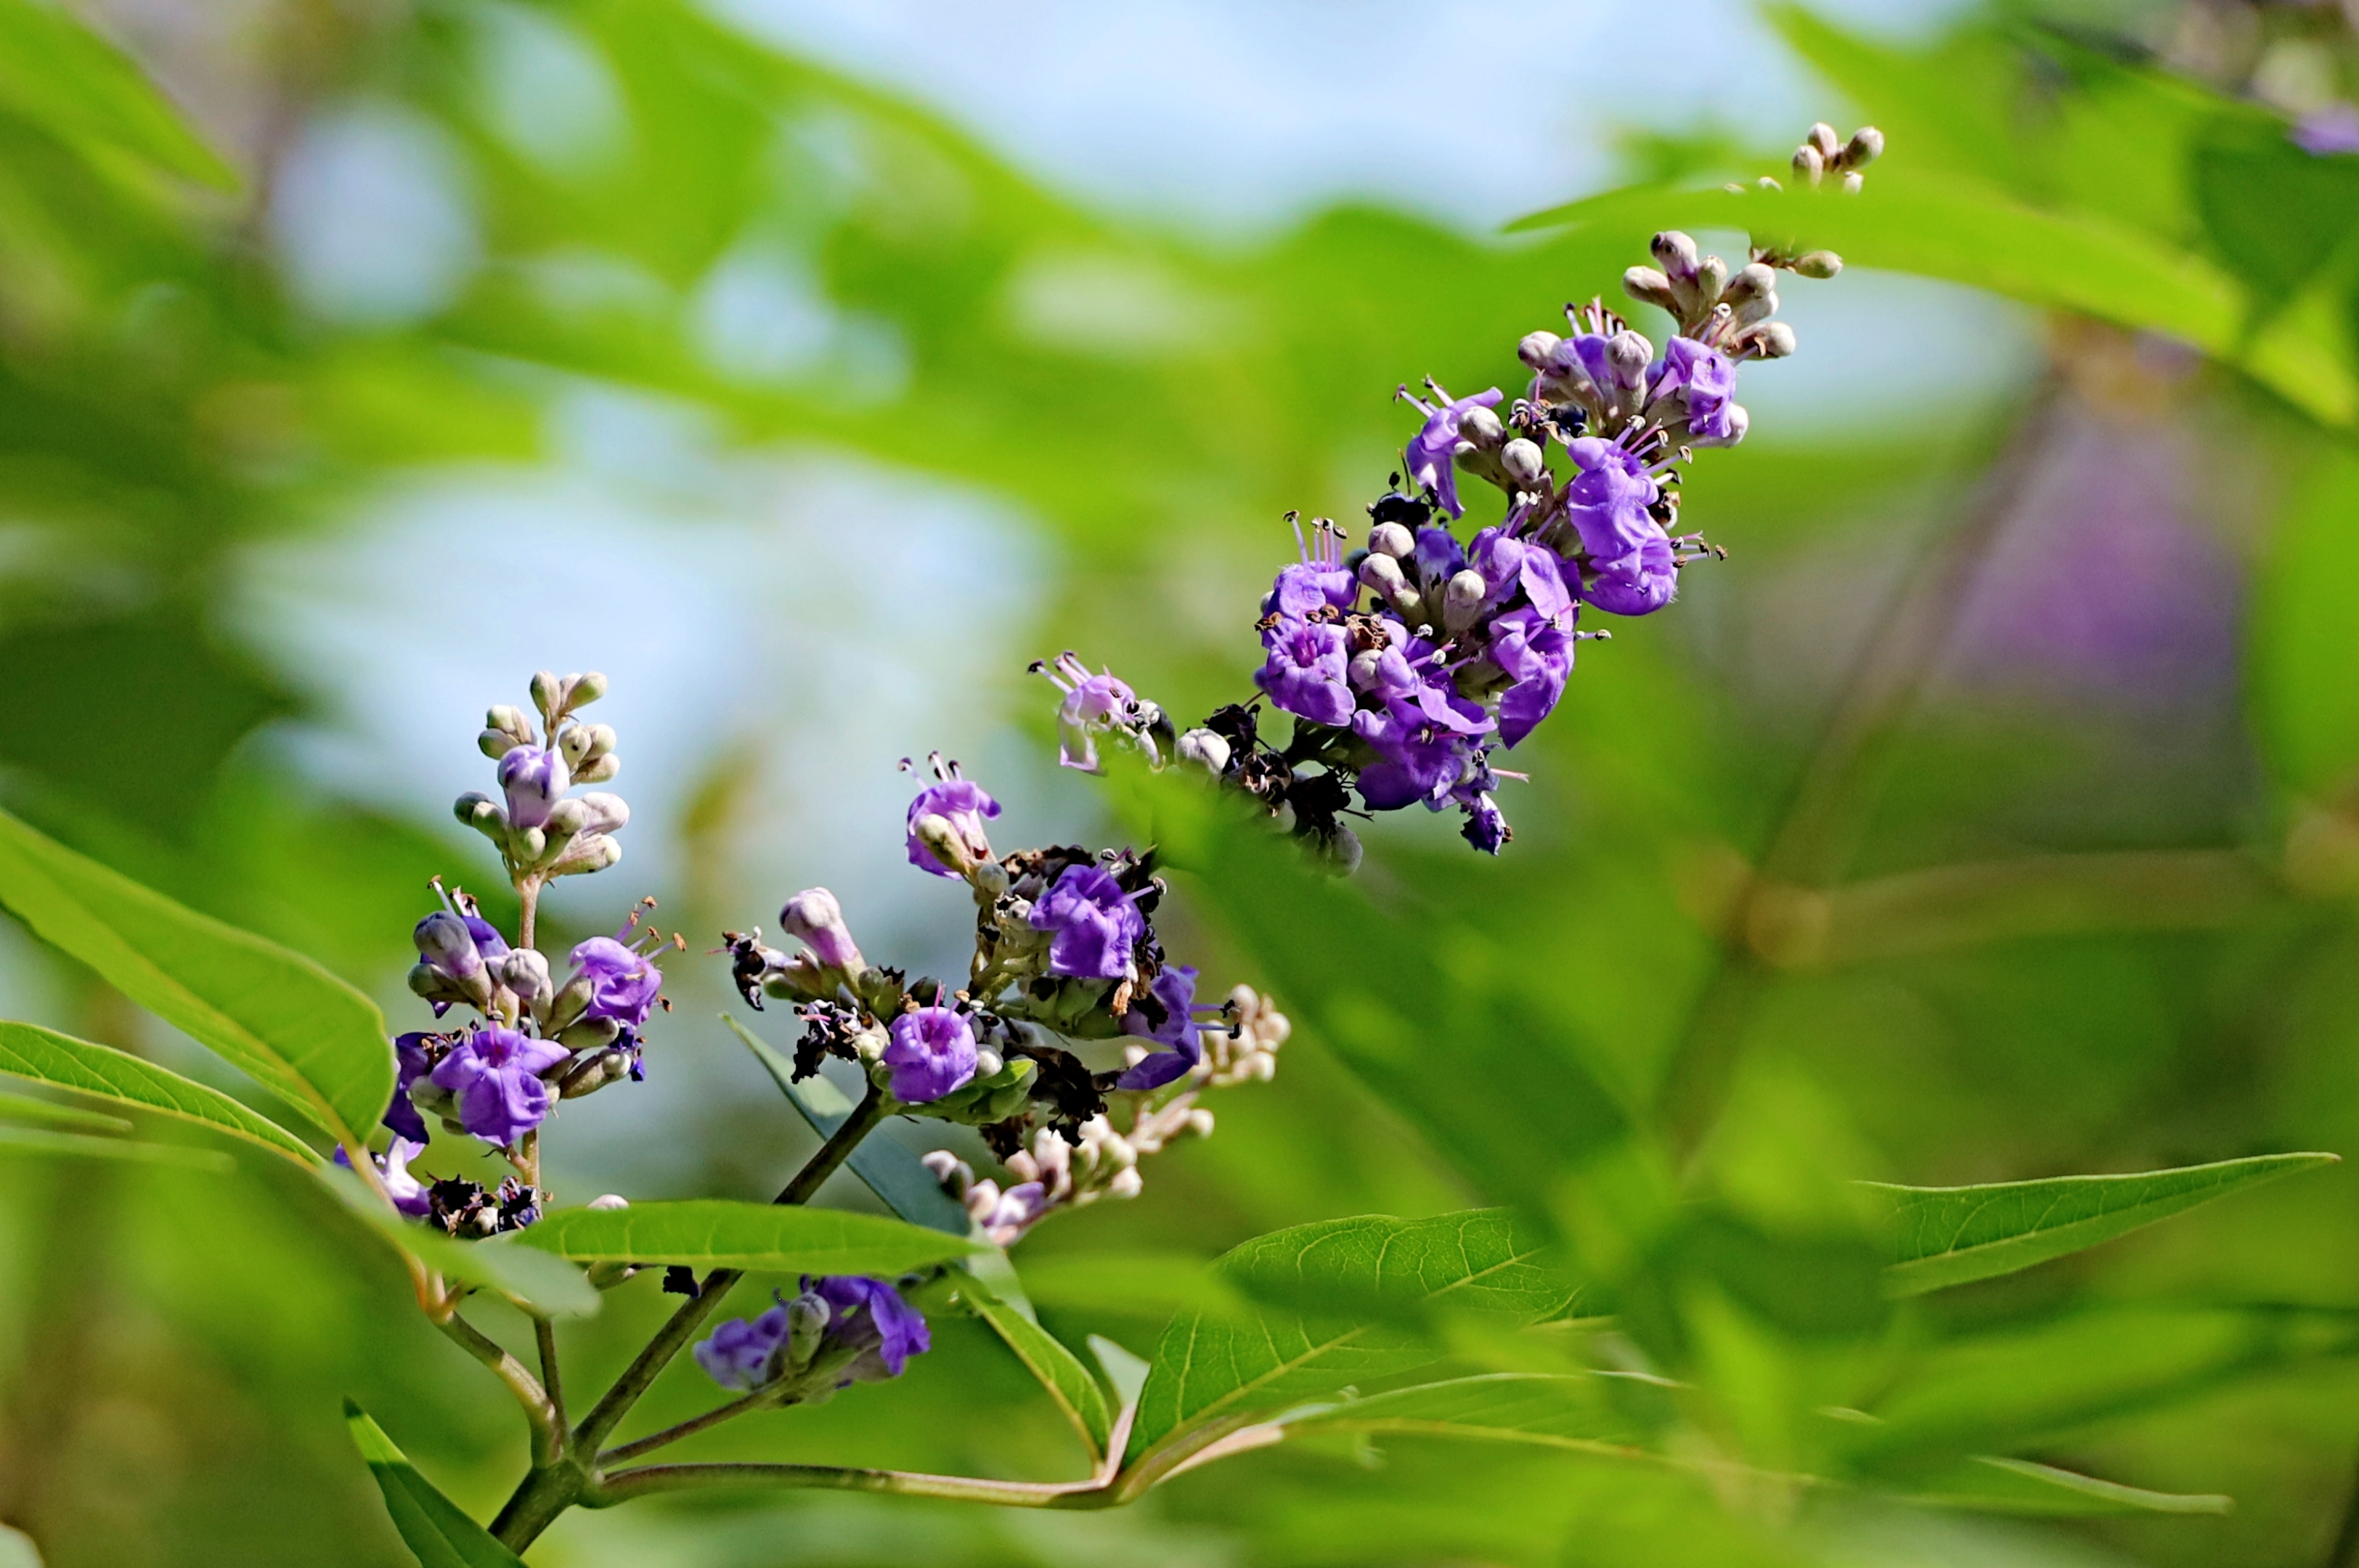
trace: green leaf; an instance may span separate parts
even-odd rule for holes
[[[227,1095],[129,1054],[23,1022],[0,1020],[0,1072],[135,1108],[163,1114],[244,1139],[310,1167],[321,1164],[320,1155],[298,1138]]]
[[[100,146],[132,155],[168,172],[227,189],[236,186],[236,176],[202,140],[128,57],[98,36],[62,5],[44,0],[0,0],[0,105],[76,147]]]
[[[0,1123],[0,1156],[13,1153],[51,1157],[103,1159],[168,1165],[219,1173],[231,1172],[234,1165],[226,1156],[215,1151],[137,1141],[117,1137],[99,1137]]]
[[[62,1105],[47,1099],[0,1091],[0,1121],[33,1124],[94,1134],[126,1135],[134,1130],[134,1125],[125,1119]]]
[[[2312,1152],[2256,1157],[2146,1173],[2070,1177],[1955,1188],[1920,1188],[1865,1184],[1896,1195],[1895,1259],[1887,1272],[1887,1290],[1895,1295],[1908,1295],[2009,1273],[2099,1244],[2243,1187],[2337,1162],[2335,1154]]]
[[[1311,1411],[1284,1422],[1289,1436],[1335,1433],[1421,1436],[1513,1443],[1620,1457],[1630,1456],[1640,1433],[1602,1394],[1602,1379],[1595,1376],[1497,1373],[1409,1387]]]
[[[577,1268],[544,1250],[520,1246],[514,1237],[467,1242],[392,1210],[353,1171],[328,1165],[318,1172],[326,1185],[350,1211],[383,1240],[449,1280],[496,1292],[549,1318],[593,1316],[603,1306],[603,1297]]]
[[[521,1560],[444,1496],[419,1472],[384,1432],[357,1404],[347,1399],[344,1409],[353,1441],[379,1486],[393,1523],[423,1568],[524,1568]]]
[[[751,1272],[890,1275],[956,1259],[977,1250],[977,1243],[884,1217],[796,1206],[716,1200],[687,1200],[642,1204],[614,1210],[574,1209],[554,1212],[517,1237],[517,1245],[549,1251],[581,1262],[610,1261],[730,1269]]]
[[[1110,1438],[1112,1419],[1103,1387],[1070,1349],[1036,1323],[1003,1301],[979,1280],[970,1279],[960,1284],[960,1294],[1017,1355],[1079,1432],[1089,1449],[1093,1465],[1104,1456]]]
[[[1332,1395],[1347,1385],[1429,1364],[1442,1353],[1416,1320],[1440,1306],[1491,1314],[1526,1324],[1559,1310],[1571,1296],[1571,1287],[1534,1261],[1538,1247],[1506,1211],[1484,1209],[1420,1220],[1364,1217],[1291,1227],[1246,1242],[1215,1263],[1214,1271],[1244,1293],[1272,1304],[1240,1312],[1200,1310],[1181,1314],[1166,1332],[1140,1400],[1125,1465],[1153,1477],[1256,1415]]]
[[[201,914],[60,845],[0,812],[0,901],[49,942],[88,965],[133,1000],[181,1029],[309,1113],[338,1141],[354,1142],[375,1126],[390,1100],[397,1074],[382,1015],[365,996],[308,958]]]
[[[2161,1493],[2122,1485],[2027,1460],[1981,1456],[1908,1493],[1911,1501],[1931,1506],[2035,1516],[2082,1517],[2147,1512],[2220,1515],[2233,1511],[2233,1499],[2221,1495]]]
[[[915,1153],[890,1138],[870,1137],[855,1147],[847,1162],[856,1176],[896,1214],[910,1223],[962,1237],[970,1235],[973,1224],[962,1206],[948,1195]],[[752,1052],[798,1112],[823,1140],[832,1136],[855,1108],[852,1101],[827,1078],[814,1076],[799,1084],[793,1081],[791,1063],[731,1016],[723,1019]]]

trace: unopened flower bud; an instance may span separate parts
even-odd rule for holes
[[[506,836],[508,825],[506,812],[487,796],[478,792],[470,792],[460,796],[454,804],[454,814],[459,821],[497,840]]]
[[[591,1000],[594,985],[588,975],[580,975],[571,979],[566,986],[554,993],[544,1021],[544,1027],[551,1031],[561,1031],[576,1021]]]
[[[1647,339],[1635,331],[1626,330],[1614,335],[1606,344],[1606,358],[1623,390],[1634,390],[1639,386],[1653,358],[1653,348]]]
[[[1347,678],[1354,688],[1364,691],[1375,689],[1379,676],[1381,654],[1377,650],[1364,650],[1353,656],[1347,666]]]
[[[582,1098],[629,1077],[630,1058],[624,1051],[609,1049],[582,1054],[560,1080],[558,1087],[560,1098]],[[584,1023],[574,1026],[577,1032],[587,1030],[591,1025]],[[610,1023],[614,1021],[601,1020],[598,1023]]]
[[[1215,1130],[1215,1114],[1208,1108],[1198,1108],[1190,1110],[1188,1119],[1189,1129],[1197,1138],[1210,1137]]]
[[[578,831],[611,835],[625,827],[630,819],[629,806],[621,797],[607,792],[591,792],[565,803],[578,805],[584,810],[586,820]]]
[[[606,1194],[591,1200],[586,1206],[591,1210],[603,1212],[625,1209],[629,1207],[628,1200],[619,1195]]]
[[[603,833],[588,832],[576,836],[565,852],[550,870],[553,875],[592,874],[613,867],[623,858],[623,847],[618,840]]]
[[[593,703],[603,697],[608,690],[607,677],[601,672],[592,671],[570,676],[564,684],[561,696],[562,704],[570,711]]]
[[[785,929],[806,944],[821,965],[842,972],[847,979],[867,967],[848,929],[838,900],[825,888],[810,888],[796,894],[781,909],[780,921]],[[920,821],[942,821],[940,817],[928,817]],[[937,850],[949,860],[948,850]]]
[[[1408,588],[1407,579],[1398,560],[1393,555],[1381,553],[1371,555],[1361,566],[1359,575],[1361,583],[1389,601]]]
[[[1188,730],[1180,737],[1175,750],[1180,761],[1198,767],[1216,777],[1225,773],[1232,757],[1232,747],[1226,739],[1212,730],[1198,728]]]
[[[1445,628],[1453,633],[1465,632],[1480,616],[1489,586],[1482,574],[1470,568],[1459,571],[1448,579],[1443,597],[1442,612]]]
[[[1798,148],[1792,158],[1792,166],[1798,179],[1810,186],[1817,186],[1822,178],[1825,169],[1825,156],[1814,146],[1806,142]]]
[[[1777,312],[1780,305],[1779,296],[1772,289],[1747,299],[1734,309],[1734,319],[1741,325],[1747,325],[1767,319]]]
[[[497,762],[506,752],[520,743],[514,735],[506,730],[495,728],[486,728],[480,733],[478,741],[479,749],[486,757]]]
[[[1820,250],[1803,254],[1793,264],[1792,270],[1801,276],[1816,279],[1832,278],[1842,271],[1843,264],[1839,254],[1827,250]]]
[[[1414,535],[1407,526],[1397,522],[1386,522],[1374,526],[1368,535],[1367,545],[1372,558],[1380,556],[1397,559],[1408,557],[1414,553],[1415,542]],[[1362,580],[1367,581],[1364,573]]]
[[[544,670],[536,673],[530,679],[529,690],[532,700],[545,721],[553,729],[554,718],[561,695],[562,684],[553,672]]]
[[[1864,189],[1864,178],[1857,170],[1844,173],[1840,186],[1845,195],[1858,195]]]
[[[1547,477],[1545,456],[1540,447],[1530,439],[1519,437],[1506,443],[1500,453],[1501,468],[1518,490],[1530,491],[1538,488]]]
[[[1656,233],[1649,248],[1669,282],[1685,282],[1694,278],[1699,258],[1698,247],[1692,238],[1681,232],[1669,231]]]
[[[1537,330],[1526,335],[1519,342],[1517,349],[1518,357],[1528,366],[1536,371],[1542,369],[1562,340],[1558,334],[1543,330]]]
[[[1729,276],[1729,270],[1725,262],[1715,254],[1703,256],[1697,266],[1694,287],[1701,307],[1707,309],[1722,297]]]
[[[954,824],[946,816],[933,812],[919,816],[909,827],[910,834],[939,861],[962,876],[972,872],[978,860]]]
[[[581,1018],[560,1032],[556,1037],[558,1043],[575,1052],[592,1051],[611,1045],[620,1033],[622,1025],[613,1018]]]
[[[1794,352],[1797,345],[1794,330],[1789,324],[1775,320],[1759,323],[1747,329],[1739,341],[1750,347],[1755,354],[1763,359],[1786,358]]]
[[[453,979],[465,983],[483,974],[484,962],[472,935],[462,918],[447,911],[436,911],[419,922],[413,932],[413,940],[422,958]]]
[[[570,773],[560,751],[517,745],[502,757],[498,771],[499,782],[506,795],[510,823],[519,828],[535,828],[546,823],[552,806],[571,787]]]
[[[1364,860],[1364,850],[1362,841],[1351,827],[1338,823],[1333,832],[1321,846],[1327,870],[1335,876],[1348,877],[1356,873]]]
[[[1505,438],[1505,426],[1492,408],[1478,406],[1465,409],[1460,418],[1458,429],[1461,439],[1470,442],[1477,451],[1494,451]]]
[[[1006,893],[1011,880],[1004,866],[995,860],[985,860],[978,864],[969,880],[979,899],[993,902]],[[1182,737],[1183,748],[1186,737]]]
[[[1880,130],[1872,125],[1857,129],[1843,149],[1842,156],[1844,168],[1853,170],[1861,169],[1882,156],[1885,148],[1885,138]]]
[[[533,744],[535,733],[532,725],[522,710],[511,705],[498,704],[487,708],[485,722],[487,728],[496,730],[512,737],[511,744]]]
[[[1777,280],[1775,271],[1765,263],[1750,263],[1732,276],[1720,298],[1733,308],[1741,308],[1747,303],[1775,292]]]
[[[492,968],[499,983],[515,995],[523,1005],[538,1013],[546,1010],[553,998],[552,981],[546,957],[534,948],[516,948],[493,962]]]
[[[592,739],[586,728],[579,725],[571,725],[558,737],[557,747],[565,760],[569,772],[581,766],[584,761],[590,749]]]
[[[1725,419],[1727,433],[1720,438],[1706,438],[1690,435],[1688,444],[1696,447],[1732,447],[1741,442],[1749,427],[1749,415],[1743,406],[1732,403],[1727,406]]]
[[[1143,1186],[1142,1175],[1135,1166],[1121,1169],[1109,1180],[1104,1190],[1110,1198],[1131,1199],[1139,1195]]]
[[[569,797],[558,801],[552,806],[543,828],[549,841],[559,844],[590,827],[591,811],[585,801]]]
[[[1842,143],[1838,134],[1830,124],[1820,122],[1812,124],[1805,134],[1804,142],[1821,156],[1822,162],[1831,163],[1837,157],[1842,149]]]
[[[813,1292],[798,1296],[786,1306],[789,1332],[783,1350],[788,1362],[796,1368],[808,1366],[816,1355],[832,1315],[828,1303]]]
[[[1635,300],[1653,305],[1676,314],[1680,308],[1670,281],[1665,274],[1655,268],[1640,265],[1627,268],[1623,282],[1625,294]]]
[[[973,1169],[949,1150],[938,1150],[922,1156],[921,1162],[935,1178],[946,1195],[962,1202],[973,1183]]]

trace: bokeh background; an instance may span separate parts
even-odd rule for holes
[[[1185,882],[1169,937],[1215,977],[1272,985],[1300,1024],[1274,1086],[1222,1096],[1220,1134],[1158,1160],[1142,1198],[1057,1221],[1024,1245],[1049,1323],[1150,1351],[1168,1304],[1097,1261],[1200,1260],[1281,1224],[1525,1200],[1573,1215],[1645,1203],[1571,1102],[1644,1133],[1680,1192],[1778,1249],[1854,1224],[1853,1180],[1965,1183],[2359,1144],[2359,492],[2350,308],[2359,199],[2332,158],[2290,166],[2282,125],[2352,92],[2350,26],[2332,6],[1658,5],[800,4],[798,0],[98,0],[80,12],[158,82],[186,126],[124,85],[105,114],[60,84],[111,81],[32,0],[0,5],[0,795],[43,828],[182,899],[311,953],[411,1018],[401,979],[429,874],[488,883],[497,868],[446,806],[485,781],[476,716],[542,667],[607,671],[633,816],[620,869],[553,895],[552,918],[588,935],[645,892],[701,950],[812,882],[839,893],[867,951],[936,968],[961,961],[965,901],[902,862],[900,759],[942,748],[1006,802],[1009,844],[1118,832],[1105,793],[1055,766],[1037,656],[1071,646],[1186,716],[1245,693],[1257,594],[1293,548],[1285,510],[1357,519],[1409,434],[1396,384],[1513,384],[1515,339],[1616,280],[1692,190],[1775,168],[1813,117],[1888,132],[1844,276],[1785,290],[1801,354],[1745,373],[1752,438],[1699,462],[1685,518],[1732,554],[1687,573],[1677,607],[1593,645],[1505,803],[1518,836],[1497,863],[1470,855],[1438,816],[1370,830],[1364,907],[1423,964]],[[2233,1514],[2039,1520],[1930,1510],[1499,1448],[1289,1449],[1196,1473],[1123,1514],[1038,1515],[864,1498],[745,1496],[569,1517],[531,1556],[549,1568],[888,1563],[2250,1566],[2337,1563],[2359,1448],[2359,1185],[2334,1171],[2267,1189],[2102,1251],[1864,1325],[1672,1258],[1686,1346],[1718,1453],[1807,1468],[1809,1411],[1867,1396],[1944,1409],[1982,1440],[2160,1491],[2233,1495]],[[523,1459],[511,1407],[412,1311],[395,1269],[295,1182],[0,1162],[0,1511],[61,1568],[407,1563],[338,1420],[355,1395],[453,1497],[485,1513]],[[754,1195],[774,1189],[810,1139],[714,1015],[731,1001],[719,959],[679,959],[647,1084],[567,1107],[549,1157],[560,1195]],[[1024,1476],[1070,1473],[1078,1454],[1012,1357],[955,1321],[904,1380],[715,1440],[714,1449]],[[13,925],[0,925],[0,1009],[230,1079]],[[662,1306],[618,1293],[582,1357],[614,1363]],[[1503,235],[1518,214],[1624,185],[1575,228]]]

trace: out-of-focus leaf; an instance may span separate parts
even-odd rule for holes
[[[0,1021],[0,1072],[132,1108],[160,1113],[246,1140],[308,1166],[317,1166],[321,1157],[299,1138],[223,1093],[123,1052],[19,1022]]]
[[[963,1206],[949,1195],[915,1153],[891,1139],[872,1137],[862,1141],[846,1161],[856,1176],[896,1214],[910,1223],[960,1237],[969,1236],[973,1225]],[[751,1051],[798,1112],[823,1140],[832,1136],[854,1111],[853,1101],[823,1076],[814,1076],[799,1084],[793,1081],[791,1063],[732,1016],[723,1019]]]
[[[126,1135],[134,1130],[134,1125],[125,1119],[81,1109],[34,1097],[0,1092],[0,1122],[26,1123],[93,1134]]]
[[[223,188],[234,187],[237,178],[163,97],[135,63],[98,36],[63,5],[45,0],[0,0],[0,105],[77,147],[102,147],[131,155],[168,172]]]
[[[980,1281],[970,1279],[960,1285],[960,1294],[1020,1358],[1075,1427],[1088,1446],[1093,1465],[1103,1457],[1110,1438],[1112,1417],[1101,1385],[1069,1348],[1032,1320],[1012,1309]]]
[[[1589,1376],[1497,1373],[1404,1388],[1319,1409],[1283,1422],[1289,1436],[1340,1433],[1438,1437],[1523,1444],[1615,1457],[1632,1457],[1643,1433],[1603,1396],[1600,1378]]]
[[[1135,1404],[1142,1394],[1146,1381],[1151,1371],[1151,1364],[1118,1343],[1102,1335],[1091,1335],[1087,1343],[1120,1403],[1126,1406]]]
[[[613,1210],[574,1209],[553,1212],[518,1236],[516,1243],[585,1262],[606,1261],[671,1264],[774,1273],[891,1275],[958,1259],[977,1249],[974,1242],[887,1217],[798,1206],[716,1200],[684,1200],[641,1204]]]
[[[1908,1295],[2006,1274],[2099,1244],[2241,1188],[2339,1160],[2330,1153],[2295,1153],[2256,1157],[2152,1173],[2071,1177],[1943,1189],[1871,1184],[1895,1196],[1895,1260],[1886,1275],[1892,1294]]]
[[[54,841],[0,812],[0,901],[46,939],[88,965],[135,1001],[181,1029],[309,1113],[331,1136],[349,1142],[374,1127],[389,1102],[397,1075],[383,1017],[367,997],[300,955],[192,911]]]
[[[1441,1354],[1432,1340],[1411,1326],[1416,1312],[1444,1304],[1527,1324],[1562,1307],[1571,1288],[1537,1261],[1540,1246],[1507,1212],[1486,1209],[1417,1221],[1371,1216],[1292,1227],[1242,1244],[1213,1266],[1249,1296],[1300,1296],[1321,1304],[1308,1312],[1272,1305],[1233,1314],[1201,1310],[1182,1314],[1166,1332],[1140,1401],[1125,1466],[1151,1473],[1163,1471],[1258,1414],[1332,1394],[1349,1383],[1408,1370]]]
[[[2334,795],[2359,774],[2359,682],[2350,678],[2351,627],[2359,622],[2359,531],[2351,522],[2359,513],[2359,460],[2341,449],[2322,454],[2291,498],[2272,540],[2256,594],[2253,633],[2253,698],[2260,737],[2272,768],[2287,789],[2316,798]]]
[[[146,1142],[115,1137],[97,1137],[0,1122],[0,1155],[16,1154],[37,1156],[111,1160],[169,1165],[225,1174],[234,1168],[226,1155],[215,1151]]]
[[[1091,1313],[1113,1312],[1167,1319],[1183,1311],[1198,1309],[1242,1310],[1245,1299],[1223,1276],[1208,1268],[1206,1260],[1180,1254],[1080,1252],[1027,1260],[1024,1280],[1032,1300],[1054,1309]]]
[[[2192,153],[2190,178],[2196,206],[2212,245],[2251,285],[2257,312],[2264,318],[2285,306],[2308,280],[2330,262],[2359,222],[2359,163],[2345,157],[2315,157],[2291,142],[2285,124],[2272,114],[2241,105],[2220,112]]]
[[[344,1408],[353,1438],[383,1493],[387,1511],[402,1540],[417,1556],[421,1568],[524,1568],[521,1560],[444,1496],[419,1472],[384,1432],[356,1403],[347,1399]]]
[[[2233,1510],[2233,1499],[2221,1495],[2161,1493],[2130,1487],[2027,1460],[1981,1456],[1909,1492],[1911,1500],[1932,1506],[2036,1516],[2081,1517],[2148,1512],[2223,1515]]]
[[[325,1165],[317,1173],[348,1210],[386,1242],[449,1280],[494,1291],[552,1319],[594,1316],[603,1305],[603,1297],[576,1266],[546,1251],[518,1245],[513,1237],[466,1242],[393,1211],[353,1170]]]

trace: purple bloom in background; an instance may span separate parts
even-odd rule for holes
[[[635,1029],[643,1026],[657,1002],[663,977],[650,959],[614,938],[592,937],[577,946],[569,957],[576,973],[591,981],[591,998],[582,1016],[587,1019],[610,1019]]]
[[[1049,968],[1051,974],[1079,978],[1117,979],[1132,972],[1132,947],[1145,933],[1144,917],[1113,874],[1095,865],[1079,864],[1067,866],[1055,885],[1035,904],[1028,920],[1035,929],[1052,933]]]
[[[1000,816],[1002,807],[978,784],[955,777],[927,787],[912,801],[908,813],[907,855],[911,865],[941,877],[958,878],[960,871],[943,864],[915,831],[919,819],[928,816],[940,816],[950,823],[956,836],[978,862],[993,858],[984,822]],[[1073,698],[1069,695],[1065,707],[1071,708]],[[1113,680],[1110,676],[1092,679]]]
[[[423,1044],[429,1036],[423,1033],[411,1033],[394,1037],[392,1044],[397,1059],[397,1080],[394,1094],[382,1119],[385,1126],[401,1139],[407,1139],[422,1149],[429,1141],[429,1132],[421,1113],[409,1096],[410,1086],[419,1077],[429,1073],[429,1065]]]
[[[484,1025],[460,1041],[430,1074],[430,1081],[455,1095],[460,1122],[468,1133],[506,1147],[546,1119],[550,1091],[537,1075],[566,1060],[571,1054],[560,1044],[532,1038],[502,1025]]]
[[[408,1162],[425,1151],[424,1141],[396,1137],[384,1155],[370,1154],[386,1195],[401,1213],[418,1218],[429,1213],[432,1206],[426,1184],[408,1172]],[[351,1170],[352,1163],[346,1150],[340,1144],[333,1156],[334,1162]]]
[[[1504,395],[1498,388],[1493,388],[1470,396],[1448,401],[1437,407],[1404,392],[1403,397],[1426,416],[1424,426],[1408,446],[1404,456],[1411,483],[1431,488],[1441,506],[1453,517],[1462,515],[1463,509],[1457,496],[1454,460],[1461,423],[1471,408],[1495,406]]]
[[[875,1381],[900,1376],[909,1357],[930,1350],[930,1334],[922,1314],[904,1301],[891,1282],[875,1277],[831,1276],[813,1281],[806,1275],[802,1282],[804,1292],[814,1293],[828,1304],[831,1314],[824,1342],[833,1346],[856,1346],[860,1352],[845,1371],[842,1386],[859,1381]]]
[[[747,1392],[766,1381],[770,1359],[788,1340],[791,1327],[788,1308],[781,1303],[750,1321],[734,1319],[721,1324],[709,1337],[694,1346],[693,1354],[701,1368],[721,1387]]]
[[[1158,1042],[1170,1049],[1154,1052],[1124,1072],[1115,1082],[1118,1089],[1139,1091],[1157,1089],[1192,1072],[1202,1060],[1201,1042],[1193,1017],[1197,969],[1190,966],[1170,966],[1160,972],[1149,987],[1149,995],[1165,1014],[1160,1024],[1149,1023],[1143,1004],[1136,1000],[1122,1021],[1125,1033]]]
[[[1622,447],[1594,438],[1575,438],[1567,447],[1580,471],[1567,487],[1566,508],[1588,556],[1600,562],[1618,560],[1635,551],[1649,535],[1663,536],[1649,510],[1659,497],[1659,485],[1641,460]]]
[[[1676,593],[1677,575],[1675,554],[1669,541],[1658,525],[1633,551],[1616,560],[1600,560],[1582,588],[1582,597],[1588,602],[1611,613],[1634,616],[1650,613],[1669,603]]]
[[[1255,675],[1256,683],[1278,708],[1321,724],[1340,726],[1349,722],[1355,702],[1348,683],[1348,659],[1345,633],[1341,625],[1283,618],[1264,634],[1267,661]]]
[[[1503,814],[1489,793],[1483,793],[1476,795],[1473,803],[1466,808],[1466,819],[1462,828],[1462,835],[1469,844],[1480,851],[1496,856],[1511,834]]]
[[[1730,413],[1736,384],[1735,367],[1718,351],[1686,337],[1674,337],[1666,347],[1665,358],[1655,366],[1651,395],[1657,398],[1677,392],[1687,410],[1690,434],[1705,440],[1726,440],[1733,433]]]
[[[2305,115],[2289,131],[2289,138],[2302,150],[2313,156],[2359,154],[2359,107],[2340,100]]]
[[[1491,657],[1514,682],[1501,700],[1499,722],[1501,741],[1512,749],[1557,706],[1572,666],[1574,643],[1571,635],[1533,608],[1522,608],[1498,617],[1492,625]]]
[[[890,1091],[897,1100],[914,1104],[936,1100],[957,1090],[973,1077],[977,1065],[977,1048],[972,1027],[964,1015],[949,1007],[930,1006],[906,1011],[894,1018],[889,1026],[889,1040],[881,1059],[891,1071]]]
[[[556,802],[564,796],[571,783],[562,753],[554,747],[544,749],[520,745],[506,752],[498,764],[497,778],[506,796],[510,824],[520,829],[544,826]]]

